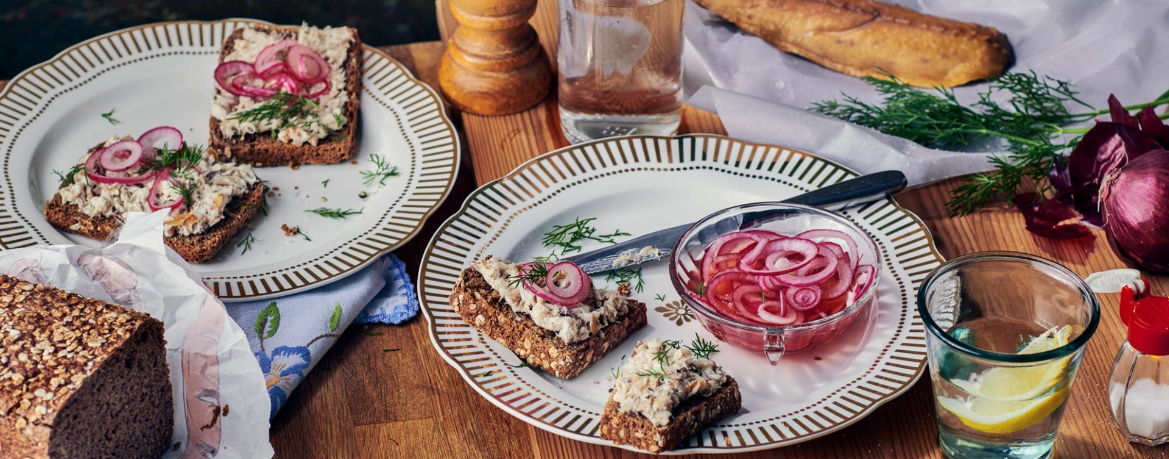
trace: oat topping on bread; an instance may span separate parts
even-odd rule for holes
[[[664,426],[670,423],[674,409],[684,401],[697,396],[710,396],[721,388],[728,378],[725,372],[709,359],[696,356],[689,348],[682,346],[676,341],[663,342],[656,338],[648,342],[638,342],[629,360],[621,369],[610,398],[617,404],[619,413],[635,413],[643,416],[656,426]]]
[[[256,108],[270,99],[234,95],[216,85],[211,111],[212,117],[218,120],[218,130],[224,138],[242,137],[249,134],[266,133],[276,130],[275,139],[280,142],[296,146],[307,144],[315,146],[334,132],[340,130],[349,122],[346,104],[350,101],[345,64],[355,35],[349,27],[312,27],[305,24],[294,32],[290,30],[275,28],[258,29],[250,26],[244,29],[241,36],[233,41],[231,50],[221,61],[236,61],[253,62],[265,47],[288,38],[295,38],[299,43],[312,49],[327,61],[331,70],[328,77],[330,85],[329,91],[315,99],[308,109],[309,115],[289,120],[270,118],[259,120],[246,120],[239,117],[240,113]]]
[[[152,208],[148,203],[152,188],[156,191],[155,202],[168,203],[184,200],[173,208],[165,225],[165,236],[202,234],[225,218],[225,210],[231,201],[248,193],[259,180],[251,166],[219,161],[218,153],[211,149],[193,149],[201,158],[183,166],[185,171],[171,173],[171,180],[161,181],[157,188],[153,187],[155,180],[129,184],[115,183],[102,183],[89,178],[83,168],[75,169],[71,176],[65,178],[64,185],[57,192],[63,203],[74,207],[83,215],[90,218],[115,217],[120,218],[128,212],[151,212]],[[123,139],[113,138],[86,153],[82,158],[81,163],[96,151]],[[140,173],[136,170],[123,172],[106,172],[111,177]],[[187,202],[181,194],[181,187],[189,187],[191,200]]]
[[[521,312],[529,316],[537,326],[554,332],[559,339],[566,343],[571,343],[587,339],[612,324],[629,310],[629,296],[619,291],[603,289],[594,289],[594,294],[581,305],[570,307],[550,303],[522,286],[518,281],[521,265],[489,256],[473,265],[487,282],[506,302],[516,312]]]

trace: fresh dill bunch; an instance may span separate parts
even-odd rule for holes
[[[366,186],[372,186],[375,182],[380,186],[385,186],[385,180],[391,177],[398,176],[399,172],[397,166],[391,166],[385,158],[377,154],[371,154],[370,159],[375,165],[374,169],[361,172]]]
[[[1071,83],[1032,72],[1005,74],[988,82],[988,88],[978,94],[978,100],[968,106],[960,104],[951,88],[939,87],[931,91],[913,87],[890,75],[888,80],[869,77],[864,78],[883,98],[883,104],[870,104],[845,94],[841,101],[832,100],[813,104],[813,111],[901,137],[931,148],[956,149],[991,141],[1004,142],[1006,152],[991,159],[996,171],[973,175],[967,183],[955,189],[948,205],[953,215],[967,214],[995,199],[1009,199],[1033,182],[1041,192],[1048,189],[1046,178],[1053,161],[1062,161],[1066,150],[1073,147],[1079,139],[1067,140],[1065,136],[1083,134],[1088,129],[1069,127],[1109,111],[1095,109],[1079,99]],[[1089,111],[1073,114],[1068,105],[1086,107]],[[1169,99],[1163,95],[1151,105],[1165,104]]]
[[[287,126],[297,126],[306,128],[319,121],[316,114],[313,110],[318,107],[317,103],[306,97],[290,93],[278,92],[255,107],[235,113],[230,119],[258,123],[271,121],[277,129],[272,129],[273,133]]]
[[[142,171],[169,169],[171,175],[178,176],[184,176],[189,174],[202,159],[204,154],[204,147],[185,143],[178,149],[161,148],[157,151],[156,155],[152,160],[143,162]]]
[[[619,284],[628,283],[632,285],[635,291],[639,293],[643,291],[644,287],[644,280],[641,272],[641,268],[634,269],[632,268],[624,267],[609,271],[605,278],[606,282],[612,282]]]
[[[690,350],[698,358],[708,359],[715,353],[719,352],[717,344],[703,339],[696,333],[695,338],[686,348]]]
[[[342,210],[338,208],[336,209],[322,207],[314,209],[308,210],[304,212],[313,213],[327,218],[336,219],[344,219],[351,215],[361,214],[363,212],[363,208],[359,210],[349,209]]]
[[[616,243],[615,237],[631,235],[629,233],[618,230],[608,234],[597,234],[597,229],[590,224],[597,218],[588,218],[582,219],[578,217],[575,222],[565,225],[556,225],[543,236],[542,243],[545,247],[558,247],[561,254],[564,254],[581,251],[582,247],[576,243],[588,240],[609,244]]]
[[[59,190],[75,183],[75,175],[86,170],[84,164],[77,164],[67,171],[63,173],[55,169],[52,171],[60,180]],[[84,176],[88,184],[88,175]]]

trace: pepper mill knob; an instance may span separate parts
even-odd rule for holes
[[[448,100],[462,111],[482,115],[503,115],[521,111],[540,103],[547,95],[550,89],[552,76],[548,57],[539,42],[537,34],[528,21],[535,12],[538,0],[452,0],[449,5],[454,18],[459,25],[454,31],[441,58],[439,72],[440,87]]]

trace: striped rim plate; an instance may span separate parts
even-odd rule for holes
[[[365,45],[357,150],[352,162],[320,166],[258,168],[256,173],[270,185],[268,213],[257,216],[215,259],[193,267],[225,302],[269,298],[327,284],[354,272],[415,236],[428,216],[448,194],[458,168],[460,146],[441,99],[434,90],[414,78],[406,68],[381,51]],[[4,182],[0,184],[0,249],[57,243],[101,244],[94,240],[62,232],[48,224],[42,216],[45,201],[51,199],[59,181],[53,170],[68,170],[92,146],[113,136],[137,136],[158,124],[179,127],[188,142],[207,144],[213,76],[221,41],[236,28],[259,21],[227,20],[210,22],[187,21],[150,24],[103,35],[67,49],[49,61],[21,73],[0,92],[0,161]],[[361,172],[374,169],[373,154],[383,158],[400,173],[381,182],[366,183]],[[305,211],[322,207],[361,210],[341,223]],[[283,224],[299,227],[305,237],[284,235]]]
[[[675,137],[627,137],[591,142],[555,151],[529,161],[505,177],[477,189],[433,237],[420,267],[419,289],[432,340],[439,353],[485,398],[514,416],[550,432],[590,443],[611,444],[599,438],[598,420],[612,384],[612,374],[638,341],[653,338],[689,340],[697,334],[712,340],[671,287],[664,262],[643,267],[644,289],[633,296],[649,305],[648,325],[574,380],[561,380],[519,364],[515,354],[463,322],[447,301],[461,268],[488,254],[520,261],[547,254],[540,237],[553,226],[595,216],[593,224],[601,233],[619,230],[635,235],[693,221],[716,210],[741,203],[778,200],[857,176],[854,172],[810,154],[784,147],[752,144],[710,134]],[[785,446],[825,435],[855,422],[906,390],[922,375],[926,360],[923,324],[913,305],[917,284],[942,260],[924,223],[890,198],[843,212],[874,238],[886,262],[878,287],[878,307],[859,318],[841,338],[810,351],[786,355],[776,367],[767,366],[764,357],[724,345],[714,359],[740,383],[745,409],[685,441],[676,453],[740,452]],[[596,278],[599,285],[613,284]]]

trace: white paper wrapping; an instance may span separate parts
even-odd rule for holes
[[[797,56],[784,53],[689,1],[685,26],[684,82],[689,104],[718,113],[730,136],[750,141],[782,145],[808,151],[866,174],[891,168],[904,171],[911,186],[993,169],[987,160],[989,153],[952,153],[926,148],[909,141],[803,110],[815,102],[840,98],[843,92],[869,102],[880,102],[879,95],[860,79],[832,71]],[[1128,106],[1153,100],[1169,87],[1169,31],[1169,2],[1148,0],[1105,1],[1093,0],[888,0],[926,13],[993,26],[1008,35],[1018,59],[1011,71],[1030,71],[1075,83],[1080,99],[1098,108],[1106,108],[1108,94],[1112,93]],[[960,102],[968,103],[977,100],[977,93],[986,89],[985,82],[955,89]],[[982,149],[996,150],[992,144]]]
[[[0,251],[0,271],[27,281],[48,285],[144,312],[164,323],[170,377],[174,390],[175,428],[167,458],[267,459],[273,456],[268,434],[269,399],[262,374],[242,330],[229,318],[223,305],[203,284],[178,255],[163,244],[162,232],[166,211],[151,214],[131,214],[117,241],[98,250],[78,245],[39,246]]]

